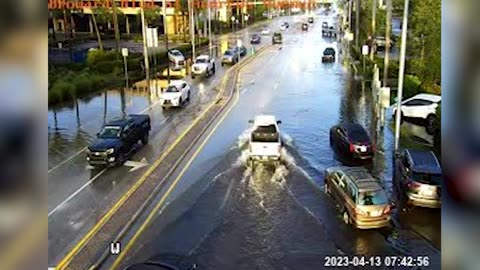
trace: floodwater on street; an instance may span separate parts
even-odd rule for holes
[[[333,151],[329,143],[329,128],[340,122],[357,122],[363,125],[377,144],[378,150],[372,164],[365,164],[379,180],[394,201],[395,197],[392,186],[393,168],[392,160],[393,132],[388,123],[383,130],[377,129],[377,118],[373,115],[371,90],[369,86],[354,80],[343,62],[342,47],[336,39],[321,37],[320,17],[308,32],[302,32],[296,23],[284,35],[284,44],[274,47],[252,62],[240,75],[239,100],[183,176],[178,187],[154,220],[136,241],[132,249],[122,262],[124,266],[168,254],[177,254],[190,263],[197,263],[200,269],[324,269],[325,257],[336,255],[395,255],[428,256],[432,270],[440,266],[440,211],[399,207],[394,210],[392,227],[374,230],[358,230],[344,224],[332,199],[323,192],[325,168],[342,165],[342,161]],[[285,148],[283,154],[283,164],[275,168],[261,165],[253,171],[246,166],[245,151],[248,134],[248,120],[262,113],[273,114],[283,122],[280,126]],[[338,57],[334,64],[323,64],[320,57],[327,46],[335,47]]]

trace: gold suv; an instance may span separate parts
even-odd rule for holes
[[[360,229],[369,229],[389,226],[391,215],[391,206],[384,190],[368,171],[368,170],[362,167],[335,167],[326,169],[325,192],[335,200],[337,205],[341,208],[343,221],[347,224],[351,224]]]

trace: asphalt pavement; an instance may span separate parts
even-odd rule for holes
[[[218,93],[221,80],[229,66],[222,67],[217,57],[217,72],[212,78],[197,78],[193,80],[189,77],[183,78],[192,86],[192,98],[185,108],[164,110],[158,104],[158,90],[154,89],[149,92],[134,90],[109,90],[79,101],[77,107],[65,107],[49,111],[49,187],[48,191],[49,247],[49,266],[55,266],[136,182],[139,178],[178,136],[198,117]],[[132,165],[111,169],[92,169],[87,166],[85,148],[93,139],[104,123],[113,118],[132,113],[145,113],[150,115],[152,122],[149,145],[139,149],[127,164]],[[249,37],[252,32],[259,31],[263,23],[234,33],[220,36],[214,43],[223,49],[240,39],[249,47]],[[265,24],[276,28],[276,19]]]
[[[428,256],[431,270],[440,268],[440,210],[398,208],[394,210],[392,226],[376,230],[358,230],[344,224],[332,200],[323,191],[325,168],[342,164],[329,145],[329,128],[341,121],[354,121],[363,124],[371,134],[377,132],[376,119],[372,112],[372,97],[369,88],[352,78],[343,62],[342,45],[335,39],[321,37],[321,16],[316,16],[314,25],[305,33],[291,19],[291,28],[284,33],[284,44],[273,46],[243,69],[239,77],[239,98],[197,149],[190,162],[183,163],[182,171],[176,175],[178,182],[170,192],[163,191],[154,202],[161,208],[150,207],[122,243],[125,248],[121,257],[111,257],[104,266],[122,267],[166,254],[175,254],[190,263],[197,263],[200,269],[323,269],[327,256],[355,255],[376,256]],[[260,165],[254,172],[246,166],[245,151],[248,134],[248,120],[262,113],[273,114],[282,121],[281,132],[286,145],[282,165],[275,168]],[[392,131],[387,127],[376,136],[379,150],[370,168],[395,201],[395,196],[392,186]],[[321,64],[321,54],[328,45],[336,48],[338,57],[334,64]],[[147,215],[154,217],[148,222],[144,221]],[[164,202],[158,198],[169,194]]]

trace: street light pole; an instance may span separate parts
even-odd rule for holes
[[[196,55],[195,50],[195,35],[194,16],[194,8],[193,1],[195,0],[188,0],[189,13],[190,23],[190,32],[192,51],[192,61],[194,61]]]
[[[144,6],[144,0],[142,0],[141,3],[141,10],[140,8],[141,14],[142,29],[143,43],[143,49],[145,68],[146,78],[147,84],[147,88],[149,88],[149,65],[148,50],[146,42],[146,27],[145,23]]]
[[[391,41],[391,29],[392,9],[392,0],[386,0],[387,9],[386,14],[386,22],[385,49],[384,66],[383,83],[383,87],[387,87],[388,76],[389,62],[390,55]]]
[[[372,12],[371,33],[372,37],[370,46],[371,46],[370,54],[370,58],[373,62],[374,58],[374,52],[376,36],[376,22],[377,4],[377,0],[372,0]]]
[[[208,6],[208,30],[209,48],[209,55],[212,56],[212,44],[211,27],[211,7],[210,0],[208,0],[207,4]]]
[[[403,91],[404,77],[405,68],[406,46],[407,39],[408,19],[409,0],[405,0],[404,10],[404,14],[402,28],[401,47],[400,58],[398,86],[397,101],[396,115],[395,136],[395,147],[394,149],[397,153],[399,146],[400,131],[401,111],[401,107]]]
[[[169,50],[168,39],[168,33],[167,20],[166,15],[167,17],[166,0],[164,0],[162,1],[163,13],[163,22],[164,26],[165,44],[167,53],[167,55]],[[167,83],[170,84],[170,61],[168,61],[167,72]],[[158,79],[156,78],[155,78],[156,80]],[[156,60],[156,55],[155,58]]]

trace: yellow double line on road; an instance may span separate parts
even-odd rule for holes
[[[119,209],[125,202],[148,178],[158,167],[163,161],[167,157],[186,135],[203,117],[214,106],[215,106],[225,90],[226,85],[230,71],[231,70],[227,70],[226,74],[225,74],[219,91],[217,95],[208,106],[190,125],[172,144],[161,156],[119,200],[112,207],[84,236],[57,265],[55,269],[60,270],[66,269],[74,257],[86,244],[106,223]],[[251,58],[242,63],[242,67],[255,58]],[[174,185],[170,185],[169,192],[173,189]],[[226,117],[224,115],[219,123]],[[224,114],[227,115],[231,108]],[[261,55],[262,54],[258,54],[257,57]],[[215,130],[218,125],[213,129]],[[122,252],[124,255],[126,252]]]
[[[183,176],[197,156],[202,150],[211,137],[215,132],[220,125],[228,115],[238,101],[239,97],[239,91],[236,91],[235,95],[235,99],[228,109],[223,115],[197,149],[187,163],[182,169],[178,175],[165,193],[155,207],[150,213],[147,218],[128,243],[125,248],[119,255],[110,269],[117,269],[128,252],[134,245],[137,240],[140,236],[148,227],[151,223],[163,205],[165,201],[170,194],[174,189],[179,181]]]

